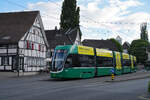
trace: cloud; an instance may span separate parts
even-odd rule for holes
[[[129,8],[130,7],[134,7],[143,5],[143,3],[142,3],[137,0],[128,0],[124,1],[116,0],[109,0],[110,6],[115,7],[115,6],[121,9],[121,10],[125,10]]]
[[[77,0],[78,4],[80,7],[80,25],[84,26],[82,27],[83,39],[88,38],[97,38],[101,39],[101,38],[105,39],[113,37],[115,37],[118,35],[120,35],[123,39],[123,41],[127,41],[131,42],[134,38],[135,39],[139,38],[140,34],[140,23],[147,21],[147,20],[150,16],[150,14],[143,11],[144,12],[138,12],[137,10],[135,13],[133,8],[140,7],[144,6],[144,3],[142,3],[138,0],[123,0],[125,1],[117,0]],[[47,2],[38,2],[33,4],[33,3],[28,4],[28,8],[31,10],[40,10],[45,29],[54,29],[55,26],[59,26],[61,10],[62,2],[62,0],[61,1]]]
[[[139,12],[133,13],[132,11],[134,10],[128,8],[130,8],[137,7],[145,5],[137,0],[128,0],[124,1],[116,0],[109,0],[108,3],[109,5],[104,6],[103,8],[99,8],[98,5],[100,5],[95,3],[97,2],[93,2],[93,5],[95,5],[95,8],[92,13],[91,10],[91,9],[85,6],[81,8],[86,9],[86,11],[83,10],[82,15],[87,16],[91,16],[90,18],[94,19],[89,21],[89,19],[85,20],[85,18],[84,17],[80,17],[82,18],[80,19],[85,21],[80,23],[84,26],[86,26],[92,28],[97,28],[102,29],[111,30],[111,32],[106,33],[109,34],[107,38],[110,38],[110,34],[113,37],[117,37],[115,36],[120,35],[124,40],[124,41],[126,40],[130,42],[134,39],[135,39],[139,38],[140,34],[140,25],[139,23],[145,22],[148,17],[150,17],[150,14],[145,12]],[[88,37],[83,37],[86,38],[90,38],[90,34]],[[102,33],[98,33],[96,34],[100,34]],[[90,24],[87,24],[88,23]]]
[[[99,10],[98,5],[99,4],[95,2],[91,2],[90,4],[89,2],[87,6],[90,12],[94,12],[98,10]]]
[[[61,7],[62,1],[60,2],[39,2],[32,4],[34,3],[29,3],[28,6],[28,10],[39,10],[41,14],[43,22],[45,29],[54,29],[55,26],[59,26],[60,19]]]

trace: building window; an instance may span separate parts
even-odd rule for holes
[[[39,51],[41,51],[41,45],[39,43]]]
[[[32,49],[32,42],[29,42],[29,49]]]
[[[96,62],[97,64],[96,63],[97,67],[112,67],[113,65],[113,58],[109,57],[103,57],[97,56]]]
[[[12,65],[12,57],[9,57],[9,65]]]
[[[1,61],[2,63],[2,61],[0,56],[0,65],[2,65]]]
[[[39,35],[39,32],[36,28],[36,35]]]
[[[34,43],[33,43],[29,41],[28,40],[26,45],[27,47],[25,48],[29,49],[34,50]]]
[[[7,45],[0,45],[0,49],[6,49],[7,47]]]
[[[33,34],[37,35],[41,34],[40,33],[38,29],[34,29],[33,32]]]
[[[33,30],[33,34],[36,34],[36,30],[34,28]]]
[[[17,45],[8,45],[8,48],[12,49],[13,48],[17,48]]]
[[[2,57],[1,60],[1,65],[9,65],[9,57]]]
[[[45,45],[41,46],[41,51],[44,52],[44,46]]]

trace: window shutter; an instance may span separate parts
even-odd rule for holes
[[[27,49],[29,49],[29,41],[27,41]]]
[[[32,42],[32,50],[34,50],[34,44]]]

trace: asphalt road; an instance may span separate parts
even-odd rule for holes
[[[47,76],[34,76],[30,77],[10,78],[0,80],[0,100],[150,100],[143,95],[147,95],[147,91],[148,81],[150,81],[150,78],[144,79],[134,80],[119,82],[105,82],[104,79],[109,77],[86,79],[66,80],[55,80],[51,79]]]

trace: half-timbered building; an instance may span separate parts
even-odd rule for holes
[[[46,63],[45,61],[46,57],[46,53],[48,45],[45,34],[44,29],[40,15],[39,11],[26,11],[24,12],[16,12],[4,13],[0,13],[0,70],[3,71],[17,71],[15,70],[22,71],[26,71],[24,72],[33,71],[40,71],[38,70],[43,69],[46,67]]]

